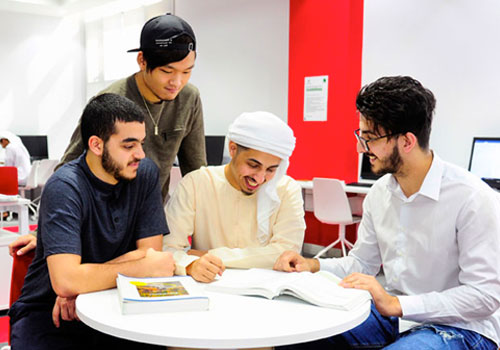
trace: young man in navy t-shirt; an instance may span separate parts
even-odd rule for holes
[[[117,273],[140,277],[149,276],[169,276],[173,274],[174,264],[171,254],[162,251],[162,236],[168,232],[162,202],[158,169],[152,161],[145,158],[142,147],[145,137],[144,116],[135,104],[126,98],[112,94],[103,94],[91,100],[82,114],[81,131],[87,150],[79,158],[63,166],[48,180],[42,195],[38,228],[38,241],[35,258],[28,271],[20,298],[10,309],[12,337],[11,341],[12,349],[48,349],[133,348],[146,349],[148,345],[135,343],[112,337],[96,331],[77,321],[70,321],[76,318],[74,304],[76,298],[79,294],[115,287]]]

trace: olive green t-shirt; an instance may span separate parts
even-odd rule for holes
[[[128,98],[133,101],[143,110],[145,115],[146,137],[144,145],[144,150],[147,157],[152,159],[160,169],[160,184],[164,200],[168,193],[170,171],[176,156],[178,157],[179,165],[183,175],[206,165],[205,139],[202,107],[198,89],[194,85],[187,83],[174,100],[152,103],[146,102],[153,118],[158,125],[158,135],[155,135],[155,129],[154,124],[149,115],[136,83],[135,74],[115,82],[99,93],[114,93]],[[71,138],[70,143],[61,159],[61,163],[66,163],[78,157],[84,150],[79,123]]]

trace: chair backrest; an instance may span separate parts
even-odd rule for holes
[[[38,186],[42,186],[41,187],[45,186],[45,185],[47,181],[53,173],[55,168],[59,162],[58,160],[48,159],[42,159],[40,162],[39,166],[37,180],[38,178]]]
[[[175,189],[177,185],[180,181],[182,179],[182,175],[179,167],[173,166],[171,169],[170,175],[169,194],[171,196],[175,190]]]
[[[16,167],[8,166],[2,166],[0,169],[0,194],[9,195],[18,195],[18,173]]]
[[[10,294],[10,298],[9,302],[10,306],[18,299],[21,294],[21,290],[24,283],[25,276],[27,273],[29,266],[34,258],[35,254],[35,250],[34,249],[20,256],[14,254],[13,259]],[[10,327],[9,325],[8,340],[10,345]]]
[[[31,169],[26,182],[26,185],[21,187],[23,187],[27,190],[35,188],[38,186],[38,171],[40,162],[41,161],[37,160],[32,162]]]
[[[313,198],[314,214],[317,219],[321,222],[329,224],[345,224],[352,223],[353,219],[349,202],[342,183],[341,180],[325,178],[313,178]]]

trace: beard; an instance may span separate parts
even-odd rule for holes
[[[134,178],[129,178],[122,175],[122,171],[124,167],[120,165],[113,159],[108,150],[107,145],[104,145],[104,148],[101,161],[102,166],[105,171],[113,176],[116,180],[120,181],[121,180],[129,181],[133,179]],[[134,159],[134,163],[135,162],[140,160]]]
[[[388,173],[393,174],[398,173],[401,169],[403,163],[397,146],[394,146],[392,153],[387,157],[383,159],[378,159],[381,163],[379,170],[374,168],[372,164],[372,170],[375,175],[383,175]]]

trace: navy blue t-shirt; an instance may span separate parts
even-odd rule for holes
[[[159,171],[154,162],[146,158],[140,161],[136,178],[130,181],[121,180],[114,186],[98,179],[90,170],[86,162],[85,153],[78,158],[66,164],[54,173],[45,185],[41,200],[38,227],[36,255],[28,271],[20,298],[11,308],[9,314],[12,318],[20,317],[30,310],[52,310],[56,297],[50,282],[46,258],[51,255],[66,253],[80,255],[82,263],[104,263],[135,249],[137,240],[148,237],[169,233],[162,202],[162,197],[159,185]]]

